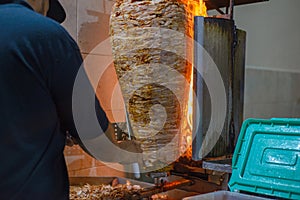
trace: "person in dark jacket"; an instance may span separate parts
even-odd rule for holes
[[[0,132],[0,199],[11,200],[41,199],[58,200],[69,199],[69,187],[67,171],[63,152],[66,140],[66,131],[80,143],[79,138],[72,115],[72,92],[75,79],[82,63],[82,58],[78,46],[68,33],[59,23],[63,22],[66,16],[61,4],[56,0],[0,0]],[[111,138],[113,130],[107,118],[98,101],[96,101],[97,115],[99,123],[103,131]],[[134,144],[133,151],[140,148]]]

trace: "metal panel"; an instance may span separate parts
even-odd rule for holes
[[[126,184],[128,180],[132,185],[139,185],[144,188],[147,189],[152,188],[156,185],[149,183],[145,182],[126,178],[122,177],[69,177],[69,181],[71,186],[82,186],[86,184],[94,185],[107,184],[107,185],[111,184],[114,179],[117,179],[120,184]],[[191,196],[199,194],[198,192],[190,191],[186,191],[179,189],[172,189],[174,190],[167,191],[162,194],[169,196],[168,197],[168,199],[173,200],[179,200],[185,197]],[[202,182],[202,188],[206,188],[205,192],[212,191],[216,190],[216,188],[220,189],[219,187],[215,186],[211,189],[210,190],[206,189],[209,188],[213,187],[209,185],[205,187],[203,186],[205,186]],[[170,176],[166,178],[168,178],[168,182],[171,181],[176,181],[182,179],[181,177]],[[185,188],[189,188],[191,186],[185,186]]]
[[[69,177],[70,186],[71,185],[83,185],[88,183],[88,184],[92,185],[107,184],[107,185],[111,184],[114,179],[117,178],[119,183],[122,184],[126,184],[127,181],[131,181],[130,182],[133,186],[134,184],[139,185],[145,188],[155,186],[152,184],[143,182],[131,179],[120,177],[87,177],[81,176],[83,177]]]
[[[245,67],[245,63],[246,41],[246,31],[236,29],[236,41],[234,51],[234,72],[233,70],[234,77],[233,82],[234,80],[233,97],[233,116],[234,128],[233,126],[234,131],[234,135],[229,136],[231,137],[230,139],[235,141],[234,145],[235,144],[241,128],[243,121],[243,117],[244,97],[244,93]],[[233,154],[234,146],[231,146],[230,149]],[[232,144],[234,143],[229,143]]]
[[[211,18],[195,17],[195,41],[201,44],[214,61],[217,66],[223,80],[226,92],[227,110],[225,122],[219,140],[207,156],[210,157],[217,157],[232,154],[234,147],[234,141],[241,125],[243,114],[244,75],[245,39],[246,33],[235,29],[234,21],[225,19]],[[192,151],[193,160],[202,160],[199,156],[199,152],[201,148],[203,138],[206,136],[206,132],[210,123],[211,113],[211,101],[209,92],[205,83],[200,74],[194,74],[195,76],[194,84],[198,102],[200,106],[200,113],[195,114],[194,119],[200,120],[200,126],[193,140]],[[195,59],[194,57],[195,66],[201,66],[202,58],[201,50],[195,44]]]

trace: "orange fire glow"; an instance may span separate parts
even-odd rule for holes
[[[193,78],[194,80],[193,74],[194,74],[192,65],[188,66],[191,67],[190,72],[190,85],[188,89],[187,106],[185,110],[186,118],[186,122],[182,123],[184,124],[183,131],[183,139],[182,144],[185,144],[182,146],[186,146],[181,150],[185,150],[184,155],[188,157],[192,156],[191,148],[192,142],[193,120]],[[187,33],[189,37],[193,37],[194,20],[194,16],[202,16],[207,17],[207,9],[204,0],[182,0],[183,3],[185,3],[187,11],[188,17],[188,25],[187,23],[188,28]],[[188,50],[188,52],[192,52],[190,51]]]
[[[191,13],[195,16],[202,16],[206,17],[207,15],[207,10],[204,0],[186,0],[185,2],[187,6],[187,7]]]

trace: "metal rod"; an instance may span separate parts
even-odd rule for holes
[[[233,20],[233,16],[234,4],[234,0],[230,0],[230,7],[229,5],[230,9],[230,19]]]
[[[132,140],[133,132],[130,122],[129,115],[125,104],[125,115],[127,127],[128,135],[128,139],[131,140]],[[139,179],[140,177],[140,173],[139,164],[137,163],[132,163],[132,165],[131,165],[135,178]]]
[[[220,8],[216,8],[216,9],[220,14],[224,15],[225,14]]]
[[[136,194],[132,195],[131,199],[133,200],[137,200],[150,197],[155,194],[161,193],[164,192],[171,190],[176,189],[180,187],[193,185],[195,183],[191,180],[184,179],[180,180],[167,183],[160,187],[155,187],[149,188],[146,190]]]
[[[203,78],[199,72],[203,72],[204,60],[203,55],[204,55],[203,51],[204,39],[204,18],[197,16],[194,19],[194,41],[195,39],[194,48],[194,66],[196,70],[194,70],[194,81],[193,85],[195,93],[197,98],[193,102],[193,134],[196,134],[192,143],[192,159],[196,161],[202,160],[202,151],[201,151],[203,139],[203,120],[202,116],[203,106],[204,81]],[[200,107],[197,110],[197,104]],[[196,125],[198,124],[198,130]]]

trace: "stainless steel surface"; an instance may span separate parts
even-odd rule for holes
[[[127,127],[127,131],[129,140],[131,140],[131,139],[133,135],[133,133],[131,125],[129,119],[128,110],[127,112],[126,105],[124,109],[125,109],[125,116]]]
[[[236,29],[236,41],[234,51],[234,68],[233,73],[234,77],[233,90],[233,106],[234,104],[233,111],[234,135],[231,136],[230,140],[234,140],[234,144],[236,143],[243,121],[244,101],[245,69],[245,65],[246,43],[246,32],[242,30]],[[229,147],[233,150],[234,147]]]
[[[150,183],[135,180],[121,177],[69,177],[70,185],[83,185],[87,183],[91,185],[107,184],[111,184],[114,179],[117,178],[119,183],[122,184],[126,184],[127,180],[128,182],[129,180],[132,185],[139,185],[144,188],[148,188],[150,190],[154,188],[156,189],[155,185]],[[167,191],[165,190],[156,190],[161,194],[166,195],[168,196],[168,200],[180,200],[185,197],[193,196],[199,194],[199,193],[192,191],[187,191],[180,189],[168,188],[172,190]],[[168,181],[175,181],[183,178],[177,177],[173,177]],[[185,185],[189,183],[188,182],[185,182],[181,185]]]
[[[221,184],[218,184],[211,181],[208,181],[200,179],[193,178],[193,180],[194,184],[190,186],[186,186],[179,188],[182,190],[190,192],[195,192],[199,194],[202,194],[216,191],[221,190],[227,190],[228,176],[223,177],[226,179],[221,182]]]
[[[184,198],[183,200],[272,200],[268,198],[258,197],[253,195],[249,195],[243,194],[236,192],[222,191],[218,191],[216,192],[205,194],[199,195],[191,197]]]
[[[92,185],[107,184],[111,184],[114,179],[117,178],[119,183],[122,184],[126,184],[127,181],[131,181],[129,182],[134,185],[139,185],[145,188],[154,186],[153,185],[153,184],[148,183],[125,178],[121,177],[69,177],[70,186],[71,185],[83,185],[87,183]]]
[[[154,184],[157,186],[161,186],[166,182],[166,178],[168,175],[168,173],[166,172],[152,172],[151,171],[150,176],[154,181]]]
[[[207,157],[215,157],[229,155],[233,152],[236,138],[239,133],[243,118],[244,84],[245,58],[245,46],[246,34],[244,31],[236,29],[235,25],[233,20],[214,18],[195,17],[195,39],[207,52],[215,62],[222,77],[226,92],[227,110],[224,126],[218,141]],[[195,74],[195,90],[198,97],[197,99],[200,106],[200,113],[195,113],[195,119],[200,121],[198,130],[194,139],[192,149],[193,160],[200,160],[204,158],[199,157],[199,152],[201,149],[202,142],[210,123],[211,113],[211,101],[209,92],[202,76],[198,74]],[[201,66],[202,58],[202,50],[195,46],[195,66]]]
[[[131,140],[133,136],[133,132],[130,122],[128,112],[126,108],[126,106],[124,106],[125,108],[125,117],[127,126],[128,138],[130,140]],[[132,167],[135,178],[139,179],[140,177],[140,171],[139,164],[137,163],[132,163]]]
[[[213,149],[209,154],[208,157],[215,157],[227,155],[233,153],[236,138],[238,136],[243,119],[244,84],[245,58],[245,46],[246,34],[244,31],[236,29],[235,25],[233,20],[214,18],[195,17],[195,41],[203,46],[203,47],[215,62],[222,77],[226,92],[227,110],[224,126],[220,137],[217,143]],[[192,149],[193,160],[200,160],[204,158],[199,157],[199,152],[201,149],[202,142],[210,123],[211,113],[211,101],[209,92],[205,83],[201,75],[194,73],[195,79],[194,81],[196,94],[200,109],[200,113],[194,112],[196,121],[200,121],[198,130],[194,139]],[[202,50],[195,46],[195,66],[201,66],[202,58]]]
[[[203,163],[202,167],[205,169],[207,169],[215,171],[222,172],[231,173],[232,169],[231,164],[231,159],[228,159],[224,160],[219,160],[207,161],[203,161]]]
[[[193,184],[193,181],[185,179],[180,179],[171,182],[167,182],[165,183],[160,187],[155,186],[151,188],[146,189],[135,196],[132,197],[133,200],[137,200],[146,198],[150,198],[152,195],[161,193],[169,191],[176,189],[180,187],[187,186],[189,186]]]

